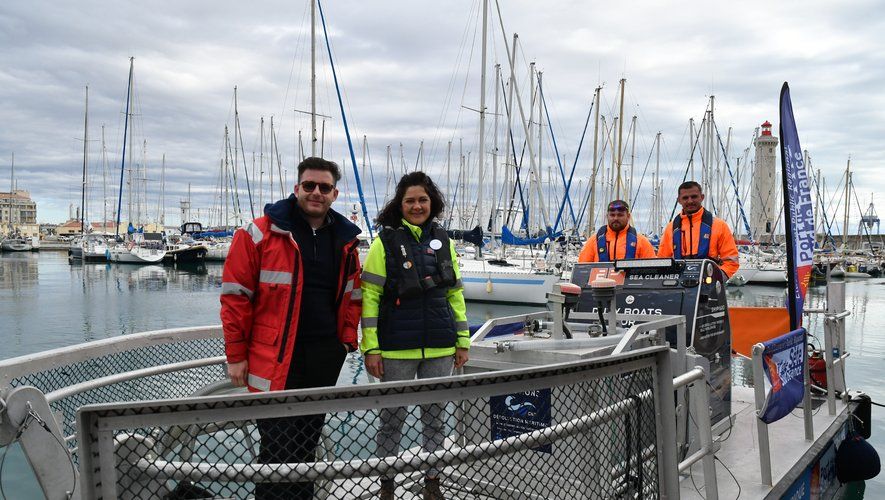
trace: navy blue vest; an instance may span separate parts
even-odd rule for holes
[[[713,221],[713,216],[706,208],[702,214],[700,232],[700,240],[698,246],[698,252],[694,255],[682,255],[682,245],[681,216],[677,215],[674,219],[672,224],[673,232],[673,251],[674,259],[693,258],[705,258],[709,257],[709,252]]]
[[[455,284],[449,237],[437,224],[433,223],[429,230],[423,231],[421,241],[417,241],[408,228],[385,228],[380,235],[385,251],[387,276],[379,313],[378,336],[380,348],[385,351],[410,349],[455,347],[457,337],[454,315],[447,298],[447,290]],[[441,243],[439,250],[435,250],[429,245],[435,239]]]
[[[612,261],[609,255],[608,248],[605,236],[606,236],[607,226],[602,226],[597,233],[597,242],[599,262],[607,262]],[[634,259],[636,254],[636,250],[638,242],[637,232],[631,225],[627,232],[627,239],[625,259]]]

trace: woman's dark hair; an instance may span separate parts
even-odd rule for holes
[[[394,197],[386,203],[377,215],[376,222],[376,227],[397,227],[401,225],[401,220],[403,217],[402,208],[402,202],[409,187],[416,186],[422,186],[431,200],[431,206],[430,215],[428,220],[432,220],[438,217],[445,209],[445,201],[439,189],[429,176],[421,171],[414,171],[403,176],[399,181],[397,185]]]

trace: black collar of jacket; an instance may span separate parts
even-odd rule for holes
[[[293,232],[296,217],[303,220],[294,193],[287,198],[273,203],[266,204],[264,212],[277,227],[286,231]],[[344,242],[348,242],[356,238],[361,232],[360,228],[354,224],[345,217],[334,210],[330,208],[327,214],[327,220],[324,226],[330,226],[337,240]]]

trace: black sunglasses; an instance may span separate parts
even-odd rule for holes
[[[319,183],[312,181],[304,181],[299,184],[305,192],[309,193],[313,191],[318,188],[322,194],[329,194],[335,187],[334,185],[326,183]]]

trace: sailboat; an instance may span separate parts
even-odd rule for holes
[[[130,230],[125,240],[106,251],[107,259],[112,262],[140,264],[154,264],[162,261],[166,253],[161,234],[155,239],[152,233],[139,232],[130,224]],[[124,125],[123,152],[122,157],[117,212],[116,225],[119,237],[120,214],[122,201],[123,181],[126,159],[126,149],[132,92],[134,64],[134,56],[130,60],[130,67],[127,92],[126,113]],[[130,163],[131,167],[131,146],[130,149]]]
[[[86,86],[85,111],[84,115],[83,160],[81,192],[81,211],[80,216],[81,234],[72,240],[69,250],[69,258],[73,261],[77,260],[86,261],[102,261],[107,260],[107,241],[103,236],[87,233],[86,226],[87,214],[86,209],[88,170],[88,86]]]
[[[481,240],[472,254],[465,251],[459,261],[465,300],[502,303],[546,304],[548,294],[561,277],[559,270],[549,262],[544,253],[518,250],[505,253],[503,245],[498,247],[498,252],[489,259],[481,255]],[[513,103],[518,105],[518,115],[524,132],[528,151],[530,184],[534,187],[541,213],[546,214],[545,205],[538,179],[538,171],[530,126],[533,117],[526,117],[514,72],[512,54],[516,49],[515,39],[513,46],[505,43],[510,65],[510,91],[507,101],[508,131]],[[487,63],[488,0],[483,3],[482,64],[479,115],[479,151],[485,152],[486,77]],[[486,219],[483,214],[484,167],[485,153],[477,156],[479,184],[476,217],[482,227]],[[495,148],[497,152],[497,122],[501,77],[499,64],[495,76]],[[501,228],[502,234],[507,231],[506,224],[498,227],[498,218],[492,215],[489,229]],[[466,175],[460,174],[462,199],[466,199]],[[497,163],[493,160],[493,185],[496,185]],[[493,214],[497,211],[497,200],[493,200],[491,206]],[[469,219],[466,215],[467,210],[462,206],[461,219]],[[509,152],[510,141],[506,141],[508,152],[505,156],[509,160],[511,156]],[[534,77],[531,90],[534,96]],[[546,215],[542,218],[546,227]]]
[[[17,236],[11,236],[4,239],[0,243],[0,250],[4,251],[13,252],[31,251],[33,248],[31,241],[25,238]]]
[[[32,241],[19,234],[12,224],[12,209],[10,206],[9,215],[9,234],[0,241],[0,251],[15,252],[30,251],[35,250]],[[11,168],[10,193],[15,193],[14,168],[14,155],[13,153]]]

